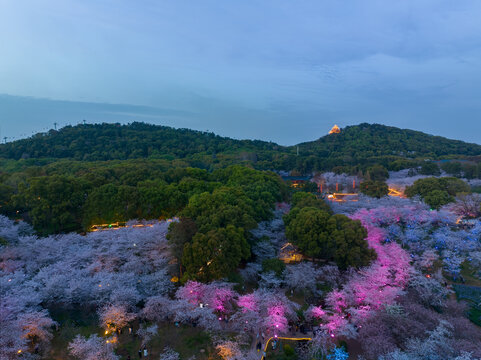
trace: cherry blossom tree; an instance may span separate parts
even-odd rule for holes
[[[27,340],[24,336],[24,333],[22,328],[18,322],[15,313],[17,312],[9,299],[2,298],[0,302],[0,358],[5,359],[13,359],[17,357],[18,352],[25,352],[27,348]]]
[[[160,360],[180,360],[180,354],[169,347],[166,347],[160,355]]]
[[[316,331],[315,336],[307,344],[302,351],[302,359],[321,359],[326,357],[335,346],[334,340],[325,328],[320,330]]]
[[[233,360],[238,358],[241,354],[241,352],[239,346],[237,342],[230,341],[226,341],[221,343],[216,346],[216,350],[218,354],[222,359],[227,360]]]
[[[115,331],[123,328],[128,325],[129,322],[135,319],[136,315],[132,313],[128,312],[127,306],[122,304],[110,304],[105,306],[99,310],[99,316],[102,326],[108,331]]]
[[[203,301],[207,288],[205,284],[199,282],[193,281],[188,281],[185,285],[179,288],[176,293],[176,296],[178,299],[182,299],[196,305]]]
[[[448,207],[454,213],[459,216],[470,218],[478,218],[481,214],[481,194],[475,194],[461,194],[456,197],[456,202]]]
[[[206,300],[208,305],[217,313],[222,316],[227,314],[232,311],[232,306],[231,302],[236,294],[233,290],[229,288],[229,285],[225,284],[214,284],[209,285],[206,295]]]
[[[321,319],[325,319],[327,315],[327,312],[320,306],[315,306],[311,305],[305,312],[305,316],[308,321],[315,319],[319,320]]]
[[[427,306],[443,306],[446,299],[451,293],[448,289],[441,284],[435,277],[431,276],[428,277],[418,272],[413,272],[410,279],[409,283],[409,287],[415,291],[421,302]]]
[[[33,347],[39,346],[43,352],[49,345],[49,343],[52,338],[52,326],[57,325],[57,323],[50,318],[46,310],[40,310],[42,311],[29,312],[21,314],[18,319],[18,323],[20,324],[23,330],[23,337],[27,339],[31,343]]]
[[[309,262],[305,262],[294,265],[287,266],[285,272],[284,277],[284,281],[287,286],[292,289],[298,291],[308,291],[313,294],[317,293],[317,285],[321,272],[313,263]]]
[[[258,275],[260,279],[258,283],[261,288],[272,289],[276,289],[280,288],[283,284],[284,283],[283,279],[278,276],[277,275],[274,271],[266,271],[268,272],[263,272]]]
[[[120,358],[114,354],[112,344],[106,342],[95,334],[94,334],[89,337],[85,338],[79,335],[69,344],[69,350],[70,354],[80,360],[117,360]]]

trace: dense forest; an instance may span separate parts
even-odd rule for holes
[[[94,163],[65,161],[48,165],[42,168],[2,175],[2,183],[0,189],[1,213],[12,217],[20,217],[30,222],[38,233],[43,234],[88,230],[91,225],[129,220],[134,218],[151,219],[171,217],[179,214],[182,210],[196,194],[220,194],[223,190],[236,191],[237,203],[241,202],[244,190],[251,201],[267,201],[254,206],[256,211],[265,213],[275,200],[280,200],[285,194],[285,186],[278,175],[238,166],[233,166],[211,172],[201,169],[187,167],[183,168],[174,168],[162,161],[135,161]],[[271,192],[275,192],[276,196],[265,198]]]
[[[248,163],[258,169],[296,171],[304,173],[320,170],[334,170],[351,173],[361,171],[374,164],[381,164],[391,170],[397,170],[422,165],[424,160],[455,159],[471,159],[478,160],[481,153],[481,145],[471,144],[456,140],[452,140],[415,131],[375,124],[362,124],[343,128],[341,133],[323,136],[315,141],[302,143],[297,146],[282,146],[274,143],[257,140],[239,140],[218,136],[214,134],[186,129],[179,129],[136,122],[128,125],[112,124],[88,124],[73,126],[67,126],[57,131],[52,129],[47,133],[39,133],[32,137],[0,145],[0,159],[18,160],[22,162],[45,163],[61,159],[84,161],[99,161],[137,159],[144,158],[148,159],[181,160],[194,167],[211,169],[239,163]]]

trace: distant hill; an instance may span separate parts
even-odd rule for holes
[[[162,157],[184,158],[198,154],[212,154],[245,151],[274,150],[278,148],[276,144],[263,141],[239,140],[219,136],[212,133],[198,131],[187,129],[176,129],[168,127],[135,122],[127,125],[113,124],[89,124],[73,126],[67,126],[57,131],[51,130],[47,133],[40,133],[28,138],[0,145],[0,157],[17,160],[23,158],[65,158],[90,161],[99,160],[120,160],[137,158]]]
[[[338,167],[352,168],[365,166],[375,163],[379,163],[390,168],[408,167],[425,159],[458,158],[475,157],[481,155],[481,145],[429,135],[421,132],[376,124],[362,124],[343,128],[340,133],[335,133],[323,136],[315,141],[302,143],[297,146],[285,147],[274,143],[257,140],[237,140],[205,132],[161,126],[135,122],[127,125],[113,124],[89,124],[65,127],[57,131],[52,130],[47,133],[40,133],[28,138],[0,145],[0,158],[8,159],[37,158],[66,159],[82,161],[119,160],[143,158],[174,159],[194,159],[200,164],[212,164],[213,159],[232,162],[245,161],[255,163],[257,168],[296,170],[303,172],[309,172],[315,170],[328,170]]]
[[[453,140],[438,136],[429,135],[422,132],[382,125],[362,123],[363,124],[343,128],[340,133],[326,135],[314,141],[298,144],[301,156],[329,159],[329,163],[333,166],[337,164],[341,165],[356,164],[362,163],[370,159],[375,163],[377,158],[382,162],[397,161],[416,159],[432,159],[476,156],[481,154],[481,145],[469,143],[457,140]]]

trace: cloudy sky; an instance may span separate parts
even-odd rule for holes
[[[20,138],[57,126],[87,122],[124,122],[139,121],[211,131],[236,138],[258,138],[288,144],[315,139],[325,134],[334,123],[343,126],[365,122],[386,124],[481,143],[481,1],[405,0],[401,1],[371,0],[236,0],[146,0],[140,1],[128,0],[0,0],[0,137]]]

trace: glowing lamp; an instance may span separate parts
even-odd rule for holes
[[[23,351],[21,349],[16,352],[19,354]]]
[[[218,318],[220,322],[222,319],[221,317]]]
[[[334,338],[334,334],[331,334],[331,337]]]
[[[106,330],[105,333],[106,336],[108,334],[108,330]]]

